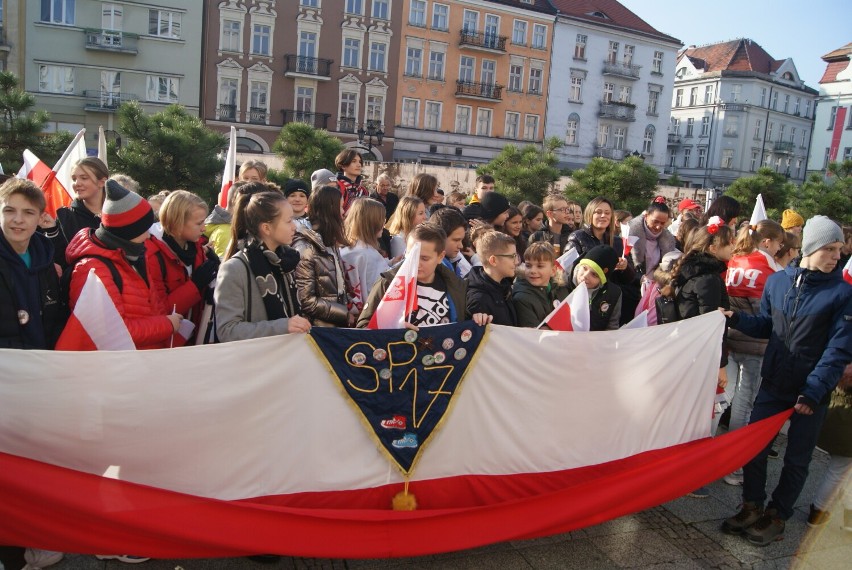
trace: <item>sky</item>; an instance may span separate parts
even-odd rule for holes
[[[792,58],[801,78],[811,87],[818,90],[818,84],[826,65],[820,58],[827,53],[852,42],[852,28],[849,24],[852,11],[852,0],[722,0],[697,1],[671,0],[618,0],[625,6],[659,31],[679,39],[686,46],[721,42],[742,37],[751,39],[760,45],[776,60]]]

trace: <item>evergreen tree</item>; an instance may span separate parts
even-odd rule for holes
[[[109,163],[112,171],[125,173],[138,181],[143,195],[149,195],[164,189],[183,189],[196,193],[211,204],[217,198],[224,165],[223,153],[227,148],[227,140],[225,136],[207,128],[199,118],[189,114],[180,105],[170,105],[164,111],[151,115],[146,115],[137,101],[124,103],[118,110],[119,127],[125,142],[120,150],[111,142],[109,146]]]
[[[574,170],[573,181],[566,189],[566,195],[584,205],[597,196],[604,196],[613,202],[615,209],[625,209],[636,215],[644,210],[652,200],[659,177],[659,172],[653,167],[648,165],[639,157],[629,156],[618,162],[602,158],[595,158],[583,169]]]
[[[73,138],[72,134],[64,132],[47,135],[43,134],[43,130],[50,117],[45,110],[34,110],[35,98],[30,94],[19,88],[19,79],[11,72],[0,72],[0,163],[7,174],[13,174],[19,170],[23,162],[23,151],[28,148],[50,167],[54,165]]]
[[[788,181],[784,176],[767,167],[761,167],[754,176],[742,177],[734,181],[726,190],[725,194],[739,201],[743,209],[741,217],[745,219],[749,218],[759,194],[761,195],[768,215],[770,219],[780,220],[781,213],[786,207],[789,197],[795,192],[796,186]]]
[[[830,163],[828,169],[830,176],[826,179],[820,174],[812,174],[793,194],[790,200],[789,206],[794,209],[806,219],[818,214],[825,215],[842,223],[852,223],[852,160],[847,160],[840,163]]]
[[[342,142],[325,131],[300,122],[294,122],[285,124],[273,146],[273,151],[283,157],[284,161],[283,174],[291,178],[301,178],[310,185],[310,176],[314,171],[324,168],[335,171],[334,161],[336,157],[344,148]]]
[[[535,145],[521,147],[511,144],[504,146],[500,153],[485,165],[477,168],[477,175],[489,174],[496,179],[496,190],[507,197],[513,203],[528,200],[541,205],[544,196],[552,185],[560,176],[560,171],[556,166],[558,159],[555,151],[564,145],[558,138],[552,137],[545,140],[541,148]]]

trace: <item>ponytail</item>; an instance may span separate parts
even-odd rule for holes
[[[739,231],[733,253],[734,256],[738,256],[747,255],[754,252],[758,247],[759,243],[766,239],[784,241],[784,236],[785,232],[782,226],[775,221],[766,219],[759,222],[753,227],[746,224]]]
[[[225,257],[226,261],[238,252],[243,242],[251,238],[258,239],[259,233],[259,225],[271,222],[279,215],[279,203],[286,200],[282,193],[268,190],[263,183],[249,183],[239,188],[234,208],[234,212],[231,225],[231,239]]]

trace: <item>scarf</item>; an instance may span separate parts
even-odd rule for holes
[[[242,248],[248,260],[250,269],[259,288],[266,311],[268,320],[293,317],[299,313],[299,309],[294,280],[292,274],[300,258],[299,253],[290,248],[280,247],[274,252],[268,249],[262,242],[251,240]]]
[[[181,248],[180,246],[172,236],[164,233],[162,239],[178,257],[183,264],[191,268],[194,266],[197,250],[196,252],[195,242],[187,242],[186,248]]]
[[[146,263],[145,255],[146,251],[145,243],[138,243],[130,241],[115,235],[107,230],[101,225],[94,232],[95,237],[100,241],[102,245],[108,249],[117,250],[122,250],[125,254],[130,264],[136,272],[140,275],[147,285],[149,285],[147,278]]]
[[[642,224],[645,236],[645,261],[644,265],[645,269],[645,274],[652,274],[654,270],[659,264],[661,260],[661,255],[657,239],[665,229],[655,233],[650,230],[643,219]]]

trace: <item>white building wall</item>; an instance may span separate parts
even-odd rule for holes
[[[826,151],[830,148],[833,130],[830,126],[830,119],[833,107],[846,107],[845,123],[842,127],[840,142],[836,161],[841,161],[848,156],[852,156],[852,61],[846,69],[838,74],[835,82],[821,84],[818,102],[810,153],[807,167],[809,172],[824,172],[826,165]]]

